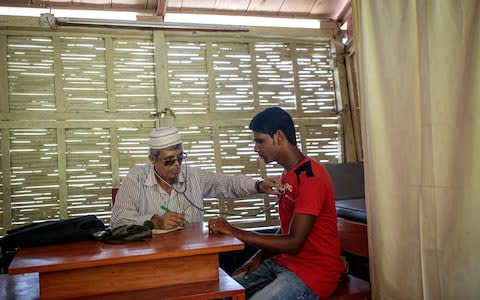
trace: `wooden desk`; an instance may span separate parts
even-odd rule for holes
[[[128,300],[135,299],[150,300],[167,299],[171,300],[176,299],[188,300],[211,299],[225,298],[230,297],[234,300],[245,300],[244,288],[229,276],[223,270],[219,269],[219,280],[184,284],[155,288],[95,295],[94,297],[90,296],[76,297],[70,299],[83,300],[89,300],[93,298],[96,300]],[[0,299],[17,300],[36,300],[40,299],[39,286],[39,273],[27,273],[14,275],[0,274]]]
[[[200,223],[186,224],[183,230],[153,236],[151,240],[114,245],[93,241],[87,241],[72,243],[20,249],[9,267],[9,274],[39,273],[40,294],[41,298],[70,298],[141,290],[205,282],[219,282],[219,263],[218,256],[220,252],[236,251],[244,249],[244,244],[236,238],[224,235],[208,235],[208,229]]]

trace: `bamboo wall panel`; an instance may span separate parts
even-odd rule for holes
[[[331,48],[329,44],[325,43],[323,44],[297,44],[296,51],[296,60],[298,68],[298,80],[300,92],[299,94],[302,111],[306,113],[316,113],[321,111],[334,113],[336,104],[335,95],[335,89],[333,81],[332,67],[329,60]]]
[[[9,105],[10,111],[14,112],[33,111],[55,111],[54,69],[53,68],[54,55],[53,50],[53,42],[51,37],[39,36],[19,36],[14,35],[6,37],[8,46],[7,51],[8,79]]]
[[[294,109],[296,106],[294,90],[294,82],[292,60],[290,47],[287,43],[277,42],[257,42],[255,45],[256,67],[258,71],[257,78],[259,105],[263,108],[278,105],[286,109]]]
[[[105,55],[105,43],[103,37],[60,36],[59,41],[60,45],[62,70],[63,93],[65,104],[65,110],[69,112],[85,112],[89,111],[102,112],[107,110],[106,66]]]
[[[215,83],[215,98],[216,110],[221,111],[254,111],[254,106],[253,93],[251,56],[248,43],[212,43],[212,55]]]
[[[242,174],[253,177],[258,177],[260,176],[258,163],[257,165],[258,155],[253,151],[254,145],[251,129],[250,131],[247,126],[236,127],[232,126],[221,126],[219,129],[219,135],[221,154],[221,172],[229,174]]]
[[[134,166],[144,164],[148,162],[148,137],[152,128],[142,128],[122,127],[117,130],[118,142],[119,168],[119,175],[121,178],[125,177],[130,169]]]
[[[110,134],[110,130],[103,128],[85,128],[79,129],[71,128],[66,130],[65,136],[67,169],[67,207],[69,216],[78,216],[88,214],[95,214],[99,217],[109,217],[110,211],[111,187],[112,189]]]
[[[216,162],[218,161],[215,156],[213,133],[213,128],[210,126],[191,126],[189,127],[178,127],[184,143],[184,152],[188,155],[187,160],[188,164],[194,166],[207,170],[215,172],[216,170]]]
[[[209,112],[208,91],[208,76],[206,60],[206,43],[202,42],[175,42],[167,42],[168,72],[169,88],[172,106],[172,109],[178,114],[205,114]]]
[[[117,110],[130,112],[134,111],[145,112],[155,112],[155,72],[153,46],[152,40],[146,39],[125,39],[115,38],[113,41],[113,60],[114,92]]]
[[[332,117],[330,118],[322,118],[321,125],[313,125],[305,126],[305,133],[303,138],[305,145],[305,153],[321,162],[325,162],[339,161],[341,152],[340,149],[340,142],[338,136],[339,131],[338,118],[336,117]]]
[[[23,129],[19,129],[11,128],[9,137],[10,141],[11,176],[10,180],[11,198],[11,214],[12,218],[11,222],[13,226],[22,224],[33,221],[41,221],[60,217],[60,200],[58,196],[58,155],[57,148],[56,129],[39,128]]]

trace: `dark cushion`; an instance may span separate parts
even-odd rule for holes
[[[324,165],[329,174],[333,184],[337,211],[337,216],[355,222],[367,223],[367,216],[365,204],[364,183],[364,175],[363,162],[357,162],[353,163],[325,163]]]
[[[337,216],[348,220],[367,224],[367,216],[365,204],[365,198],[361,198],[359,199],[337,200],[336,203]]]
[[[349,199],[364,198],[364,171],[362,162],[355,163],[325,163],[324,165],[329,174],[333,184],[334,188],[335,198],[336,200]]]

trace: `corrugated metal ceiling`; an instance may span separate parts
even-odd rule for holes
[[[197,13],[220,14],[248,16],[293,17],[323,19],[327,19],[340,22],[345,19],[345,15],[350,5],[350,0],[67,0],[0,0],[0,6],[42,7],[53,8],[85,9],[102,10],[114,10],[135,12],[140,16],[156,16],[163,17],[167,12],[174,13]]]

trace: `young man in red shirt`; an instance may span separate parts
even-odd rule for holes
[[[247,298],[259,300],[274,299],[325,299],[335,290],[342,274],[345,270],[345,266],[340,256],[340,245],[337,229],[333,187],[328,174],[324,167],[313,159],[304,155],[297,147],[294,123],[290,115],[280,107],[271,107],[257,114],[251,121],[249,127],[253,132],[255,144],[254,150],[267,163],[275,161],[283,167],[282,182],[284,191],[279,202],[280,230],[279,234],[261,234],[232,227],[223,217],[209,220],[209,228],[214,233],[223,233],[233,236],[260,250],[234,273],[234,277],[246,290]]]

